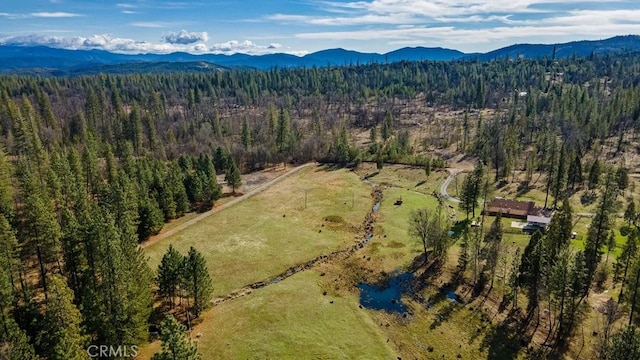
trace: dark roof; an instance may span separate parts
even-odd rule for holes
[[[487,205],[487,212],[490,214],[495,214],[500,213],[507,217],[519,217],[526,218],[527,215],[535,213],[536,211],[535,203],[531,201],[520,201],[508,199],[499,198],[495,198],[492,202]]]

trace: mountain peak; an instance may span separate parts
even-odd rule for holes
[[[555,44],[515,44],[485,53],[466,54],[457,50],[438,47],[405,47],[382,54],[361,52],[340,48],[325,49],[302,56],[281,53],[262,55],[235,54],[231,55],[215,54],[202,54],[198,55],[182,52],[167,54],[138,54],[134,55],[114,53],[102,50],[73,50],[52,48],[44,46],[30,46],[0,45],[0,72],[9,73],[29,73],[35,70],[41,73],[43,69],[51,69],[51,74],[81,74],[97,67],[106,72],[117,72],[120,64],[130,72],[132,68],[125,65],[136,63],[192,63],[183,69],[195,69],[195,64],[201,64],[200,69],[241,68],[270,69],[276,67],[285,67],[340,66],[344,65],[406,61],[448,61],[464,59],[477,59],[483,61],[519,57],[532,58],[553,57],[560,58],[574,56],[586,57],[593,53],[613,53],[621,51],[640,51],[640,35],[620,35],[611,38],[599,40],[586,40]],[[138,66],[139,71],[168,71],[179,67],[165,66]]]

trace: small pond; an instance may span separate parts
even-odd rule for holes
[[[401,295],[411,290],[411,285],[414,277],[412,273],[407,272],[398,275],[390,279],[387,284],[383,287],[362,283],[358,285],[360,292],[360,304],[366,308],[378,310],[384,310],[388,312],[394,312],[405,313],[406,307],[401,300]]]

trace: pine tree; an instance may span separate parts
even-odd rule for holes
[[[174,305],[174,300],[177,294],[180,283],[182,268],[185,260],[183,256],[172,247],[174,246],[170,245],[163,257],[157,271],[157,279],[160,295],[169,302],[172,309]]]
[[[241,141],[245,149],[246,150],[250,148],[252,143],[251,131],[248,124],[246,117],[243,122],[242,127]]]
[[[460,250],[458,260],[458,264],[457,268],[459,272],[463,273],[467,268],[469,261],[469,249],[470,245],[469,243],[470,237],[469,230],[467,227],[462,234],[462,239],[460,243]]]
[[[394,122],[393,116],[391,112],[387,111],[381,125],[381,133],[382,139],[386,142],[390,137],[392,133],[393,122]]]
[[[141,242],[146,241],[149,237],[158,233],[164,224],[165,217],[157,202],[154,198],[147,195],[140,195],[138,202],[138,223],[137,227],[138,241]]]
[[[635,360],[640,358],[640,331],[633,325],[629,325],[611,336],[608,340],[600,354],[599,359],[604,360]]]
[[[165,318],[161,325],[161,333],[160,338],[162,342],[162,352],[154,355],[152,360],[198,360],[202,358],[198,352],[196,344],[186,338],[186,327],[178,322],[173,316],[170,315]]]
[[[610,230],[609,235],[607,238],[606,242],[607,250],[605,261],[605,265],[608,266],[608,261],[610,253],[615,250],[615,249],[617,245],[616,238],[615,234],[613,230]]]
[[[47,294],[47,276],[50,270],[50,266],[59,261],[60,240],[62,233],[59,225],[56,219],[56,215],[53,203],[35,180],[27,175],[23,175],[23,183],[25,196],[22,214],[22,237],[26,242],[26,246],[29,250],[29,252],[37,257],[38,261],[42,285],[46,296]]]
[[[432,168],[431,159],[432,158],[428,158],[430,157],[426,158],[424,166],[425,176],[428,178],[430,176]]]
[[[235,190],[241,186],[242,182],[240,173],[234,161],[231,157],[229,167],[225,176],[225,180],[228,186],[232,188],[232,191],[235,195]]]
[[[617,202],[616,198],[618,193],[617,185],[615,179],[615,171],[609,170],[606,175],[602,190],[602,194],[597,207],[596,212],[588,231],[585,246],[586,265],[588,270],[589,278],[592,281],[596,269],[601,259],[602,252],[602,248],[606,243],[606,239],[612,226],[612,215]]]
[[[547,260],[550,264],[554,264],[556,257],[563,249],[567,248],[571,239],[572,225],[572,210],[568,199],[565,199],[559,212],[554,215],[549,225],[549,227],[544,240],[545,250],[548,260]]]
[[[635,203],[633,199],[632,198],[628,200],[628,203],[624,213],[624,218],[627,222],[630,227],[631,223],[635,224],[637,219],[637,215],[635,209]]]
[[[173,201],[175,205],[175,214],[177,218],[189,211],[189,200],[184,183],[184,175],[177,163],[171,162],[168,166],[165,181],[165,186],[167,186],[173,196]]]
[[[93,215],[97,227],[95,236],[101,237],[95,242],[101,246],[99,251],[101,291],[98,295],[104,298],[101,302],[105,305],[102,311],[106,313],[100,321],[106,323],[96,330],[104,342],[120,344],[137,344],[147,339],[147,323],[152,307],[152,299],[151,286],[153,278],[142,249],[138,248],[137,222],[138,216],[137,198],[135,188],[126,174],[121,170],[118,177],[111,187],[106,205],[97,213]]]
[[[461,210],[465,211],[466,217],[469,220],[469,214],[473,212],[475,218],[475,209],[478,205],[478,200],[476,188],[476,184],[475,173],[471,173],[467,174],[462,184],[462,188],[459,196],[460,200],[459,206]]]
[[[30,342],[29,336],[18,325],[13,318],[7,316],[4,326],[4,330],[0,339],[2,345],[0,348],[0,358],[8,360],[40,360],[41,358],[36,355],[34,347]]]
[[[291,134],[289,114],[287,110],[282,107],[278,115],[276,130],[276,144],[278,147],[278,151],[281,153],[288,148]]]
[[[484,240],[488,245],[487,251],[485,255],[486,259],[486,268],[489,270],[491,278],[489,292],[493,287],[496,270],[501,253],[502,248],[503,232],[501,219],[501,215],[499,212],[489,229],[489,230],[485,236]]]
[[[629,270],[628,278],[627,282],[623,284],[624,289],[626,293],[624,300],[629,307],[629,314],[628,323],[631,324],[637,321],[636,316],[637,313],[640,312],[640,259],[636,256]]]
[[[553,185],[553,198],[554,196],[553,208],[556,209],[557,204],[565,187],[566,178],[567,174],[566,167],[566,162],[565,145],[563,144],[561,148],[557,166],[555,173],[555,179]]]
[[[619,257],[616,264],[616,268],[619,269],[616,273],[622,271],[622,276],[619,281],[624,285],[620,288],[620,293],[618,299],[618,303],[621,303],[624,298],[624,292],[625,286],[624,286],[627,282],[627,278],[628,272],[633,261],[636,256],[638,248],[637,245],[637,231],[635,229],[631,231]]]
[[[46,302],[46,306],[43,323],[38,340],[39,345],[43,348],[48,359],[57,360],[79,360],[87,358],[86,346],[89,339],[84,334],[81,324],[82,318],[80,313],[73,302],[73,293],[67,286],[63,278],[57,275],[54,275],[49,278],[49,296]]]
[[[542,280],[541,273],[544,262],[544,252],[542,243],[543,239],[542,235],[538,230],[535,233],[531,235],[528,245],[526,246],[521,259],[519,270],[519,284],[527,288],[527,295],[529,300],[528,305],[528,312],[530,315],[537,306],[539,302],[539,295],[542,285]]]
[[[595,190],[599,184],[601,172],[602,172],[601,166],[597,158],[593,163],[590,169],[588,176],[588,180],[589,184],[588,186],[590,190]]]
[[[0,146],[0,214],[3,214],[7,219],[11,219],[15,216],[14,201],[14,190],[11,177],[13,170],[11,164],[7,159],[6,154],[2,146]]]
[[[616,171],[616,175],[617,185],[619,190],[626,190],[629,184],[629,171],[626,167],[620,166]]]
[[[196,317],[198,317],[202,310],[207,309],[213,293],[213,285],[206,265],[206,261],[202,255],[195,248],[191,247],[187,256],[184,261],[183,276],[184,287],[187,291],[187,295],[193,300],[192,307]]]
[[[572,190],[576,188],[574,187],[583,183],[584,177],[582,171],[582,167],[580,155],[576,155],[573,161],[570,165],[568,169],[567,180],[567,184]]]

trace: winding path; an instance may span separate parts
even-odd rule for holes
[[[308,163],[298,166],[279,176],[255,188],[243,195],[235,198],[232,200],[218,207],[215,207],[208,211],[203,213],[192,219],[164,233],[157,235],[144,243],[140,244],[140,248],[145,248],[155,243],[173,235],[187,228],[212,215],[234,205],[247,199],[263,191],[290,176],[309,166],[317,166],[317,163],[313,162],[314,163]]]
[[[447,169],[450,175],[448,177],[443,183],[440,188],[440,192],[443,198],[447,200],[448,201],[458,204],[461,202],[458,198],[453,197],[448,194],[447,189],[450,184],[455,178],[456,175],[463,171],[462,169],[450,168]]]

